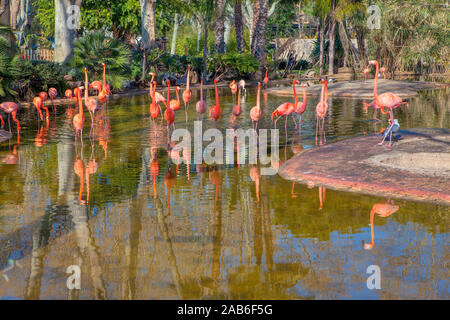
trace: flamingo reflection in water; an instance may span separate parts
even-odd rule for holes
[[[401,206],[397,205],[396,205],[394,201],[388,200],[387,203],[378,203],[374,204],[371,210],[370,215],[371,237],[371,243],[364,243],[364,240],[363,242],[363,246],[365,250],[369,250],[373,249],[374,245],[374,217],[375,213],[379,216],[384,218],[388,217],[399,210]]]

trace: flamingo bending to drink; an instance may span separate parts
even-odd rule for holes
[[[54,113],[56,113],[56,108],[54,103],[54,99],[57,97],[58,93],[57,89],[55,88],[50,88],[48,94],[48,95],[50,98],[52,105]]]
[[[2,102],[4,103],[0,103],[0,109],[8,115],[9,132],[11,132],[11,124],[10,119],[12,114],[13,121],[16,122],[17,130],[18,135],[20,131],[20,123],[18,119],[17,118],[17,114],[18,106],[16,103],[12,102]],[[1,116],[0,116],[2,127],[4,126],[4,122]]]

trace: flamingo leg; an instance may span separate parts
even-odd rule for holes
[[[299,122],[299,127],[298,125],[299,131],[299,135],[301,135],[301,129],[302,119],[302,115],[300,115]]]
[[[319,120],[317,116],[316,119],[316,132],[315,139],[316,137],[315,141],[316,139],[316,144],[317,146],[317,142],[318,130],[318,126],[319,126],[318,122]]]
[[[296,120],[293,113],[292,114],[292,118],[295,125],[296,130],[297,129],[297,125]]]
[[[0,116],[1,126],[0,127],[3,128],[5,124],[5,123],[1,115]]]

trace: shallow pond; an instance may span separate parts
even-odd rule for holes
[[[110,100],[106,110],[98,113],[93,138],[89,137],[90,117],[87,113],[82,147],[79,139],[75,145],[71,111],[64,106],[58,106],[58,115],[38,124],[35,108],[20,111],[22,130],[19,145],[16,136],[0,145],[0,299],[304,299],[397,299],[401,298],[446,299],[450,297],[448,283],[449,207],[431,204],[394,200],[399,209],[384,218],[375,213],[372,250],[365,250],[364,245],[372,242],[370,214],[374,204],[386,205],[390,199],[335,191],[292,183],[277,175],[261,176],[258,166],[238,165],[174,164],[168,161],[166,123],[154,124],[149,117],[150,98],[146,95]],[[364,112],[361,100],[330,98],[330,108],[324,124],[328,143],[358,135],[380,131],[387,121],[373,126],[372,111]],[[409,99],[409,108],[400,108],[395,112],[402,129],[425,127],[450,128],[449,91],[422,92],[419,97]],[[281,163],[302,149],[315,147],[315,120],[313,110],[319,98],[308,96],[308,106],[303,118],[301,137],[290,118],[286,133],[283,120],[279,121],[281,144],[279,152]],[[249,109],[255,105],[255,88],[249,88],[242,103],[243,113],[237,121],[229,123],[233,99],[228,89],[221,89],[222,118],[215,126],[221,130],[232,127],[250,128]],[[270,113],[275,107],[291,98],[261,95],[262,117],[259,128],[271,128]],[[193,120],[198,118],[191,102],[186,125],[184,107],[176,112],[176,127],[193,130]],[[66,273],[68,266],[80,266],[81,290],[68,290],[66,282],[70,274]],[[372,265],[378,266],[381,274],[381,289],[369,290],[367,268]],[[214,91],[206,90],[208,106],[214,104]],[[215,127],[211,121],[205,118],[203,129]],[[192,102],[199,99],[199,91],[193,90]]]

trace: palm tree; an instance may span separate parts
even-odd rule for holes
[[[214,49],[215,53],[224,53],[225,51],[224,33],[225,31],[225,0],[217,0],[215,1],[216,11],[215,34],[215,42]]]
[[[243,22],[242,9],[241,0],[235,0],[234,14],[235,22],[236,39],[237,45],[237,51],[240,53],[244,53],[245,49],[244,30],[243,26]]]

